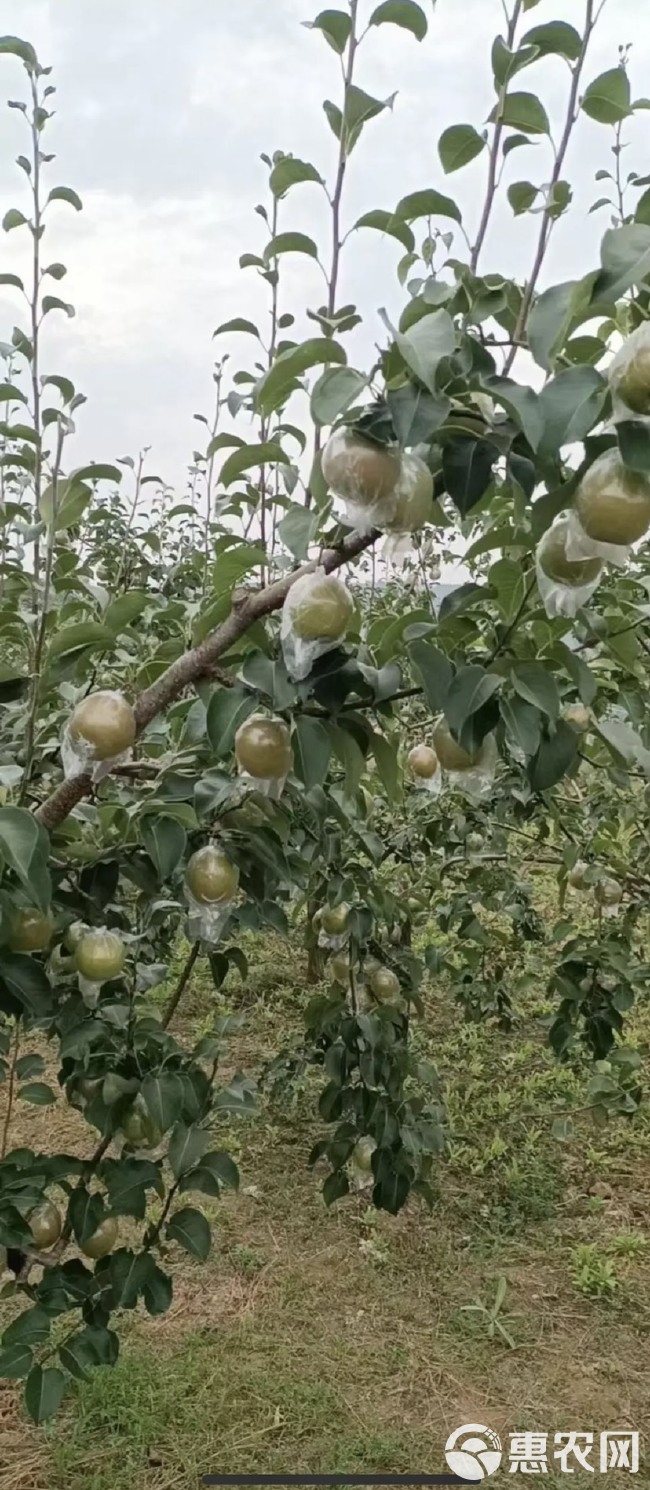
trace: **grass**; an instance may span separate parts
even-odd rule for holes
[[[414,1041],[440,1068],[448,1100],[453,1141],[451,1160],[439,1171],[439,1202],[431,1214],[413,1204],[395,1219],[373,1212],[362,1194],[326,1210],[305,1160],[318,1127],[311,1083],[282,1106],[267,1101],[258,1120],[223,1131],[243,1171],[241,1193],[210,1204],[214,1227],[213,1253],[203,1266],[170,1249],[176,1294],[167,1317],[125,1317],[120,1363],[73,1390],[59,1419],[39,1433],[25,1425],[12,1387],[0,1401],[0,1490],[196,1490],[203,1472],[442,1470],[445,1437],[463,1422],[485,1422],[502,1434],[526,1429],[599,1431],[627,1424],[648,1433],[650,1296],[646,1240],[650,1210],[650,1125],[646,1114],[596,1130],[584,1116],[571,1143],[558,1143],[551,1132],[554,1113],[584,1103],[584,1076],[554,1063],[539,1032],[545,997],[539,983],[522,1006],[513,1032],[464,1024],[444,988],[432,989]],[[257,947],[248,986],[229,985],[215,997],[218,1005],[249,1010],[248,1026],[232,1053],[233,1064],[253,1073],[299,1027],[304,993],[297,977],[301,950],[274,940]],[[178,1026],[193,1037],[216,1002],[199,963]],[[634,1037],[643,1050],[649,1027],[640,1015]],[[579,1488],[593,1479],[578,1470],[570,1483]],[[546,1486],[565,1485],[566,1477],[550,1471]],[[25,1119],[32,1131],[43,1118],[33,1109]]]

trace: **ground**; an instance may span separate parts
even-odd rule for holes
[[[72,1392],[59,1419],[40,1431],[26,1424],[14,1385],[5,1385],[0,1396],[0,1490],[197,1490],[202,1472],[442,1471],[444,1439],[461,1423],[487,1423],[505,1437],[516,1430],[640,1430],[650,1434],[648,1343],[650,1332],[650,1119],[646,1108],[632,1123],[617,1119],[599,1131],[585,1114],[568,1144],[552,1137],[552,1118],[584,1101],[582,1077],[558,1065],[544,1043],[545,992],[541,981],[519,1012],[513,1032],[465,1024],[445,987],[429,987],[416,1040],[440,1069],[450,1110],[453,1154],[439,1172],[437,1204],[431,1214],[414,1202],[396,1219],[373,1212],[363,1196],[353,1196],[326,1211],[306,1158],[318,1129],[312,1091],[297,1092],[288,1110],[264,1101],[258,1119],[232,1124],[223,1136],[241,1167],[242,1189],[209,1205],[216,1242],[207,1264],[194,1263],[176,1248],[168,1255],[175,1277],[174,1303],[163,1318],[125,1316],[120,1363]],[[246,1007],[249,1023],[231,1058],[251,1075],[298,1027],[305,996],[300,948],[274,938],[257,950],[248,990],[214,994],[199,963],[176,1029],[191,1035],[204,1026],[213,1005]],[[56,1122],[65,1147],[79,1139],[81,1119],[62,1103],[54,1111],[21,1106],[12,1142],[53,1142]],[[566,1477],[551,1466],[545,1486],[625,1483],[624,1472]],[[644,1050],[649,1019],[640,1012],[633,1037]],[[644,1453],[636,1485],[650,1485]]]

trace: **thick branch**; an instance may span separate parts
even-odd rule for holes
[[[319,559],[310,561],[259,592],[251,594],[235,605],[229,616],[206,641],[185,654],[170,666],[152,686],[144,691],[134,703],[138,733],[182,694],[187,687],[212,674],[213,666],[257,620],[280,609],[289,590],[300,577],[311,572],[320,564],[328,573],[357,557],[375,542],[380,535],[374,530],[369,534],[354,533],[342,543],[338,549],[326,550]],[[48,831],[60,824],[80,801],[92,791],[91,774],[85,773],[60,784],[35,813],[37,819]]]

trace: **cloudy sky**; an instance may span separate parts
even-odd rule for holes
[[[43,369],[69,374],[90,400],[79,416],[76,456],[106,460],[152,446],[151,467],[180,490],[201,429],[192,416],[211,407],[212,329],[231,316],[264,317],[265,297],[253,271],[238,269],[239,254],[263,247],[265,226],[253,209],[264,198],[265,172],[259,153],[279,148],[311,161],[331,181],[337,147],[320,107],[324,98],[340,99],[339,61],[318,32],[302,26],[323,8],[313,0],[19,0],[0,0],[0,30],[24,35],[53,69],[57,113],[48,132],[48,148],[57,152],[50,184],[69,183],[84,199],[82,214],[58,205],[49,218],[47,257],[65,260],[70,274],[59,290],[77,306],[76,320],[48,317]],[[347,227],[369,208],[391,208],[405,192],[433,185],[457,196],[471,240],[485,176],[485,158],[445,179],[435,149],[443,127],[471,121],[480,129],[494,101],[489,55],[492,36],[504,26],[501,0],[423,1],[431,22],[424,44],[392,26],[373,29],[359,53],[357,82],[382,99],[397,91],[394,107],[369,124],[352,158],[343,209]],[[582,116],[567,170],[576,188],[577,212],[557,228],[547,272],[553,279],[580,275],[595,265],[608,213],[587,217],[588,206],[603,189],[592,180],[598,167],[610,165],[611,130]],[[340,301],[356,301],[367,319],[349,341],[349,360],[362,365],[381,333],[378,307],[397,312],[403,298],[395,277],[399,245],[367,230],[351,237],[342,264]],[[587,80],[616,63],[618,43],[633,43],[630,67],[634,96],[644,93],[650,71],[648,0],[606,0],[586,73]],[[495,215],[482,267],[525,275],[538,218],[514,219],[506,203]],[[294,256],[284,261],[282,306],[298,312],[296,332],[309,334],[304,308],[322,303],[322,280],[313,261]],[[3,207],[25,205],[24,179],[11,161],[25,147],[20,114],[0,110],[0,183]],[[327,222],[319,189],[307,184],[292,191],[283,205],[282,228],[299,228],[326,244]],[[517,86],[539,88],[557,133],[568,84],[567,64],[551,58],[521,76]],[[511,156],[511,178],[548,179],[550,146],[544,140]],[[626,168],[647,172],[650,113],[645,112],[627,130]],[[525,19],[528,25],[560,18],[580,26],[585,0],[542,0]],[[1,57],[0,88],[3,98],[22,96],[23,70],[15,59]],[[0,241],[0,268],[21,267],[21,234],[13,232]],[[16,304],[5,290],[0,301],[0,338],[7,337],[16,318]],[[232,368],[246,365],[247,342],[235,337],[219,344],[232,353]],[[360,0],[368,16],[372,0]]]

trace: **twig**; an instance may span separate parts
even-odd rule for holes
[[[534,576],[526,590],[520,605],[513,619],[494,649],[487,659],[487,666],[491,665],[507,644],[520,621],[525,610],[529,599],[535,587],[536,580]]]
[[[18,1018],[15,1027],[12,1055],[9,1073],[9,1079],[7,1097],[7,1105],[3,1130],[0,1158],[4,1159],[7,1150],[8,1136],[12,1113],[15,1088],[16,1068],[20,1043],[21,1026]]]
[[[51,490],[52,510],[48,534],[41,610],[37,631],[33,660],[30,701],[26,729],[25,761],[18,801],[19,806],[23,804],[29,787],[33,762],[36,725],[41,683],[41,674],[48,618],[54,559],[58,502],[58,488],[63,445],[65,437],[65,427],[61,419],[59,425],[55,457],[52,471]]]
[[[346,59],[343,69],[344,91],[338,161],[333,193],[329,199],[332,211],[332,252],[328,285],[327,309],[329,318],[335,311],[341,248],[343,241],[341,237],[341,202],[349,153],[346,126],[348,95],[354,73],[354,66],[359,39],[357,35],[358,0],[349,0],[351,24]],[[321,446],[321,430],[317,427],[314,442],[314,458],[319,453]],[[309,508],[311,501],[311,492],[308,485],[305,494],[305,506]]]
[[[573,69],[564,127],[556,155],[548,190],[547,209],[543,214],[536,252],[531,273],[525,288],[513,336],[514,343],[520,340],[525,330],[538,279],[542,268],[554,220],[549,214],[548,207],[553,201],[554,189],[560,179],[573,128],[576,121],[580,78],[597,17],[594,13],[595,0],[587,0],[581,49]],[[508,374],[516,357],[517,349],[514,345],[507,354],[503,373]]]
[[[471,256],[470,265],[472,273],[476,273],[479,258],[487,233],[495,198],[499,152],[503,130],[502,114],[507,93],[507,78],[500,90],[497,104],[495,126],[489,155],[488,174],[484,206],[476,240]],[[507,50],[512,50],[516,29],[521,11],[522,0],[516,0],[509,22],[506,38]]]
[[[162,1017],[161,1024],[164,1029],[168,1027],[177,1009],[184,991],[187,985],[200,952],[200,943],[198,939],[192,946],[180,974],[176,987],[171,995]]]

